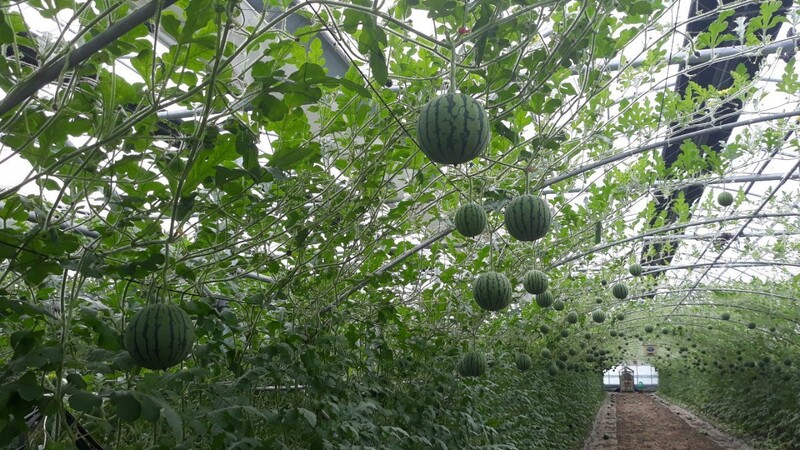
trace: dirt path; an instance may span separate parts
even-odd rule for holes
[[[617,417],[617,437],[619,450],[638,450],[642,449],[663,450],[722,450],[722,448],[690,426],[650,395],[632,394],[619,396],[616,403]]]
[[[653,394],[610,394],[601,407],[592,434],[587,440],[584,450],[746,450],[748,446],[729,436],[687,411],[673,405],[654,395]]]

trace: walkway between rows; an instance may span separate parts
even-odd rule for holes
[[[592,434],[587,441],[585,450],[753,450],[748,446],[724,433],[687,411],[668,402],[653,394],[631,393],[613,393],[608,395],[598,414]]]

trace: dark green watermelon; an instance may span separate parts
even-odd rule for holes
[[[124,339],[126,348],[135,362],[142,367],[155,370],[166,369],[182,362],[190,352],[195,339],[194,327],[187,313],[177,306],[170,304],[155,304],[146,306],[136,313],[127,326]]]
[[[540,294],[547,291],[549,282],[547,275],[543,272],[536,270],[530,270],[524,275],[523,282],[523,286],[528,293],[533,294]]]
[[[478,377],[485,373],[487,365],[483,354],[476,352],[467,352],[462,358],[457,365],[457,369],[460,375],[466,377]]]
[[[473,296],[477,304],[482,308],[489,311],[498,311],[508,306],[512,299],[512,288],[510,282],[504,275],[493,271],[479,275],[473,283]]]
[[[449,93],[434,98],[421,109],[417,124],[418,140],[422,152],[433,162],[444,164],[458,164],[467,162],[481,155],[487,147],[491,136],[489,117],[481,104],[468,95],[456,93]]]
[[[550,229],[552,218],[550,209],[546,202],[541,198],[533,195],[523,195],[513,199],[506,207],[504,221],[509,234],[520,241],[534,241],[544,236]]]
[[[457,211],[454,220],[456,230],[465,237],[472,237],[480,235],[486,228],[488,221],[486,213],[483,207],[475,203],[468,203],[461,206]]]

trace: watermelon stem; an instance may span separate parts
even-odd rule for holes
[[[490,256],[490,270],[494,271],[494,254],[493,235],[493,231],[492,233],[490,229],[490,253],[489,258]]]
[[[456,66],[456,53],[457,45],[454,40],[451,43],[450,73],[450,77],[448,91],[452,94],[456,93],[456,78],[455,74]]]

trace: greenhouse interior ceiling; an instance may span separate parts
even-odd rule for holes
[[[0,448],[574,449],[583,447],[605,405],[604,371],[652,365],[659,395],[702,415],[758,449],[800,449],[800,70],[797,66],[800,2],[788,0],[308,0],[6,0],[0,4],[0,362]]]

